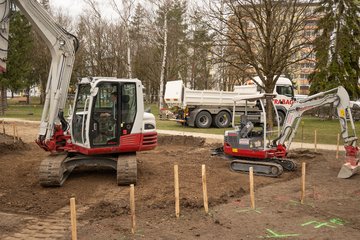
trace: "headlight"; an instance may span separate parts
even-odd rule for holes
[[[146,125],[145,123],[145,130],[148,130],[155,129],[155,126],[152,124],[147,123]]]

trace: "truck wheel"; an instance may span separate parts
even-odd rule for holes
[[[195,122],[196,126],[196,127],[201,128],[209,128],[212,122],[212,119],[211,114],[206,111],[202,111],[197,114]]]
[[[231,120],[231,115],[226,111],[221,111],[216,115],[214,119],[214,123],[217,128],[225,128],[229,127]]]
[[[284,124],[285,118],[286,116],[284,112],[280,111],[278,113],[280,127],[281,126]],[[274,123],[277,124],[277,122]]]

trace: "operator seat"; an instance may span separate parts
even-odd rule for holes
[[[241,115],[240,122],[240,130],[239,134],[240,138],[248,138],[250,134],[254,127],[254,126],[252,122],[247,120],[247,116],[245,115]]]

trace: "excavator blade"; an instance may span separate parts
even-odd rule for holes
[[[359,172],[360,172],[360,166],[359,162],[357,165],[352,165],[349,163],[344,163],[338,174],[338,178],[342,178],[344,179],[349,178],[355,174]]]

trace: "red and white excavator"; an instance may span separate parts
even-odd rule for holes
[[[19,8],[45,42],[51,53],[52,59],[46,90],[46,96],[41,120],[40,129],[36,142],[43,149],[50,152],[49,156],[40,163],[40,185],[45,186],[61,186],[74,168],[82,165],[91,166],[108,166],[117,170],[117,182],[120,186],[136,183],[137,177],[136,151],[153,150],[157,144],[157,136],[155,118],[152,114],[144,112],[143,95],[143,85],[139,79],[122,79],[102,77],[83,78],[77,86],[77,90],[70,120],[66,120],[64,116],[64,110],[76,51],[79,44],[75,36],[63,29],[36,0],[4,0],[0,4],[2,38],[0,38],[1,57],[0,66],[1,73],[5,71],[6,51],[8,46],[7,39],[9,28],[9,16],[11,4]]]
[[[247,102],[257,102],[262,110],[263,121],[263,125],[262,129],[255,131],[254,125],[249,121],[247,121],[246,114],[240,116],[240,126],[236,126],[235,121],[235,117],[233,117],[233,124],[234,130],[225,132],[224,143],[222,150],[226,156],[230,156],[233,160],[230,166],[233,171],[240,172],[248,172],[251,166],[254,170],[254,174],[275,177],[280,176],[284,169],[292,171],[296,169],[296,164],[290,159],[286,158],[289,148],[298,128],[303,113],[309,110],[329,104],[333,103],[337,110],[337,116],[340,122],[341,134],[345,144],[346,156],[345,162],[342,167],[338,175],[339,178],[349,178],[360,170],[360,164],[356,154],[358,153],[357,140],[354,124],[350,109],[350,102],[349,95],[341,85],[340,87],[313,95],[294,103],[289,109],[281,131],[279,125],[275,139],[268,140],[269,134],[267,127],[264,103],[267,98],[273,98],[274,94],[262,94],[242,96],[234,98],[234,106],[240,102],[247,105],[251,106],[255,105]],[[348,122],[350,122],[353,134],[349,136],[348,126]]]

